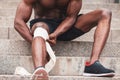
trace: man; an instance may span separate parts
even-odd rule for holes
[[[17,11],[14,24],[15,28],[20,34],[22,37],[32,44],[32,55],[35,69],[35,73],[36,75],[40,75],[41,73],[45,74],[42,76],[47,78],[47,73],[44,68],[44,67],[46,63],[47,59],[46,60],[47,55],[45,43],[45,40],[41,37],[34,37],[33,39],[34,33],[34,32],[38,27],[46,30],[49,35],[49,40],[46,40],[50,43],[54,45],[56,44],[56,40],[65,41],[69,41],[86,33],[96,26],[97,26],[95,32],[94,38],[94,42],[91,56],[90,61],[86,63],[84,74],[86,76],[114,76],[114,71],[106,68],[100,64],[99,59],[101,53],[108,37],[110,30],[111,17],[112,15],[111,11],[103,9],[99,10],[96,10],[86,14],[80,15],[78,14],[81,8],[82,4],[82,0],[22,0],[19,5]],[[35,19],[33,19],[30,23],[30,31],[26,24],[30,18],[30,17],[34,8]]]

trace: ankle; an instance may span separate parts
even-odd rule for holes
[[[37,66],[39,67],[35,67],[35,70],[39,68],[45,68],[45,66]]]
[[[93,60],[95,61],[90,60],[92,61],[86,61],[85,66],[90,66],[96,62],[97,61],[99,60]]]

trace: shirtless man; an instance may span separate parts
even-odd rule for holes
[[[44,68],[44,67],[46,63],[46,58],[47,54],[46,51],[45,40],[41,37],[37,37],[33,38],[34,35],[33,34],[35,29],[39,27],[41,27],[47,31],[49,35],[49,43],[54,44],[56,44],[56,40],[63,41],[69,41],[86,33],[96,26],[97,26],[94,34],[94,41],[92,50],[90,60],[89,62],[86,62],[84,73],[85,76],[114,76],[114,71],[106,68],[100,64],[99,59],[101,53],[104,47],[110,31],[110,27],[111,19],[112,14],[111,11],[104,9],[97,10],[90,12],[86,14],[80,15],[78,14],[82,6],[82,0],[22,0],[19,5],[17,11],[14,24],[15,29],[19,32],[22,37],[32,44],[32,54],[35,70],[38,69],[38,71],[34,74],[39,75],[42,73],[45,74],[42,76],[47,77],[47,73],[45,70],[41,70],[38,68]],[[35,14],[35,19],[33,19],[30,23],[30,30],[26,24],[30,18],[31,15],[33,10],[34,10]]]

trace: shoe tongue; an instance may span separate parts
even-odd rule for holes
[[[99,60],[98,60],[96,61],[95,62],[95,63],[100,64]]]

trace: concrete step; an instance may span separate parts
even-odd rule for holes
[[[57,61],[55,67],[53,69],[50,73],[50,75],[55,76],[75,76],[82,75],[84,70],[84,65],[85,61],[89,59],[88,57],[57,57]],[[15,69],[17,66],[21,66],[28,70],[28,71],[32,73],[34,69],[33,66],[32,57],[30,56],[10,56],[6,55],[8,56],[0,56],[0,63],[1,61],[0,68],[0,73],[1,75],[6,74],[12,75],[14,73]],[[120,75],[120,58],[106,57],[101,57],[100,59],[101,65],[102,63],[105,67],[115,70],[116,74],[116,75]]]
[[[50,76],[50,80],[104,80],[102,79],[107,80],[119,80],[120,78],[120,76],[116,76],[112,78],[102,77],[90,77],[76,76]],[[29,76],[23,77],[18,76],[14,75],[0,75],[0,80],[30,80],[30,77]]]
[[[120,10],[120,4],[109,4],[111,3],[105,4],[92,4],[88,3],[90,4],[83,4],[82,8],[83,10],[88,9],[93,9],[91,10],[102,8],[104,8],[112,10]]]
[[[8,1],[2,0],[0,4],[0,9],[4,8],[2,7],[7,8],[16,8],[20,1],[21,0],[16,0]],[[114,0],[91,0],[88,2],[87,0],[83,0],[83,4],[112,4],[116,1]],[[4,6],[4,4],[5,4],[5,5]]]
[[[102,79],[107,80],[119,80],[120,78],[119,76],[116,76],[112,78],[103,77],[105,78],[101,77],[90,77],[76,76],[50,76],[50,80],[104,80]],[[14,75],[0,75],[0,79],[3,80],[30,80],[30,79],[29,75],[28,77],[22,77]]]
[[[1,0],[1,2],[20,2],[22,0],[11,0],[5,1],[7,0]]]
[[[16,9],[0,9],[0,23],[1,23],[0,27],[13,27],[14,25],[13,26],[15,14],[16,13]],[[119,28],[120,30],[119,24],[120,26],[119,20],[120,22],[120,18],[119,14],[120,16],[120,11],[118,10],[113,10],[112,13],[113,13],[112,20],[112,28],[114,28],[118,29]],[[80,12],[80,14],[85,14],[92,11],[94,10],[88,9],[84,9],[86,10],[82,9]],[[34,14],[33,13],[30,20],[34,18]],[[29,25],[29,22],[28,23]]]
[[[120,30],[120,29],[114,29],[110,31],[109,36],[107,42],[113,43],[113,42],[117,43],[120,42],[120,36],[119,38]],[[95,33],[95,29],[92,29],[91,31],[73,40],[74,41],[88,41],[93,42],[94,41],[94,37],[93,37]]]
[[[65,56],[70,57],[75,56],[73,57],[82,56],[89,57],[91,53],[92,48],[92,44],[94,43],[90,42],[83,42],[69,41],[67,42],[58,42],[56,46],[53,47],[54,51],[55,51],[57,56]],[[23,40],[8,40],[2,39],[4,40],[0,40],[0,55],[23,55],[23,56],[25,55],[30,56],[31,54],[31,48],[30,44]],[[103,51],[101,56],[106,57],[120,57],[120,43],[107,43]],[[64,49],[63,47],[64,45]]]
[[[5,9],[0,9],[0,19],[1,19],[4,18],[2,19],[7,18],[14,18],[16,13],[16,9],[11,9],[7,8]],[[120,20],[120,15],[119,17],[120,13],[120,10],[113,10],[109,9],[111,10],[113,14],[112,13],[113,18],[118,19],[119,18]],[[93,11],[95,10],[93,9],[81,9],[80,12],[81,13],[85,14],[86,13]],[[106,9],[107,9],[107,8],[106,7]]]
[[[83,0],[83,3],[114,3],[116,1],[114,0]]]
[[[23,40],[23,39],[18,33],[15,29],[14,31],[14,28],[10,28],[0,27],[0,33],[1,31],[0,38],[1,39],[6,39],[19,40]],[[119,33],[120,35],[120,29],[118,28],[116,29],[111,29],[111,31],[109,35],[109,37],[107,41],[108,42],[120,42],[120,38]],[[88,41],[93,42],[94,38],[93,38],[95,30],[95,28],[93,29],[89,32],[81,36],[74,40],[75,41]]]
[[[14,22],[14,17],[12,16],[8,16],[10,17],[0,17],[0,23],[1,23],[0,27],[12,27],[13,29],[14,25],[13,26]],[[112,22],[111,23],[111,27],[114,29],[120,29],[119,24],[120,26],[119,20],[120,22],[119,14],[118,13],[114,16],[113,14]],[[34,18],[33,17],[32,15],[31,18],[28,22],[27,24],[28,24],[29,27],[29,21]],[[80,12],[80,13],[85,14],[87,13]],[[118,14],[118,18],[117,16]]]
[[[16,8],[18,5],[20,1],[20,0],[16,2],[14,1],[9,1],[5,2],[7,1],[0,2],[0,9],[7,8]]]
[[[112,19],[119,19],[120,21],[120,15],[119,17],[120,13],[120,10],[112,10]],[[94,10],[90,9],[92,10],[88,9],[83,10],[85,9],[81,9],[79,14],[84,14],[94,11]]]
[[[14,19],[13,18],[10,18],[6,19],[4,21],[4,19],[0,21],[1,23],[0,28],[4,27],[7,28],[13,28],[14,26]],[[115,30],[119,29],[120,31],[120,27],[119,24],[120,26],[119,20],[120,22],[120,18],[116,19],[112,18],[111,25],[111,30],[112,30],[116,29]],[[28,22],[27,24],[29,28],[30,25],[30,21],[34,18],[31,18]]]
[[[114,10],[114,9],[119,10],[120,8],[120,4],[110,3],[83,3],[83,8],[86,9],[91,9],[102,8],[106,8]],[[6,10],[6,8],[10,8],[14,9],[12,8],[16,9],[19,3],[20,2],[3,2],[1,3],[0,4],[0,9],[3,9],[3,6]],[[4,5],[5,4],[7,5]]]

